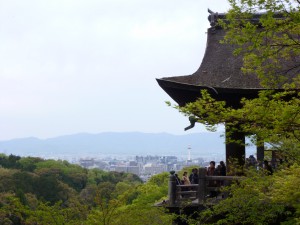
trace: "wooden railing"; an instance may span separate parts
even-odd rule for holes
[[[183,185],[177,185],[176,182],[175,172],[173,171],[170,172],[169,187],[168,195],[169,199],[168,204],[170,206],[177,206],[182,204],[183,202],[191,204],[203,204],[207,201],[208,197],[212,192],[220,194],[221,196],[216,195],[213,197],[217,198],[219,197],[223,198],[227,198],[227,193],[220,193],[220,189],[224,186],[230,185],[234,180],[242,179],[242,177],[234,176],[207,176],[206,173],[207,173],[205,168],[199,168],[198,176],[199,176],[199,184]],[[215,185],[211,184],[214,183]]]

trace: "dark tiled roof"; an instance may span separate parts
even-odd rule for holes
[[[258,92],[263,89],[256,75],[252,74],[243,74],[241,70],[243,63],[242,55],[237,56],[233,55],[234,45],[222,44],[219,42],[225,37],[225,31],[216,25],[216,19],[226,19],[224,14],[213,13],[208,18],[212,26],[207,33],[207,43],[205,53],[201,64],[198,70],[194,74],[182,76],[164,77],[157,80],[160,86],[181,106],[189,102],[195,101],[200,95],[200,91],[204,89],[208,90],[213,97],[219,100],[225,100],[229,106],[238,107],[241,97],[252,98],[257,97]],[[299,67],[293,67],[299,64],[300,59],[297,55],[293,60],[279,62],[284,65],[278,73],[282,73],[286,68],[285,76],[291,78],[300,73]],[[259,23],[259,17],[263,14],[253,15],[251,22],[255,23]],[[283,15],[279,14],[275,14],[276,18],[281,19]],[[295,68],[291,70],[286,70],[290,68]],[[298,38],[300,39],[300,34]]]
[[[242,64],[242,56],[234,56],[233,53],[234,47],[230,45],[226,44],[221,44],[220,41],[224,38],[225,32],[223,29],[219,29],[209,28],[207,34],[207,43],[206,50],[204,55],[203,60],[199,68],[196,72],[191,75],[183,76],[167,77],[161,78],[164,80],[193,85],[206,86],[224,88],[252,89],[261,88],[259,81],[255,75],[247,75],[243,74],[241,70]]]

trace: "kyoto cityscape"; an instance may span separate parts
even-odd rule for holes
[[[130,161],[125,160],[109,159],[105,160],[95,159],[80,159],[77,163],[83,167],[91,169],[92,168],[98,168],[107,171],[114,171],[119,172],[132,173],[138,175],[143,181],[147,181],[150,177],[157,174],[174,170],[175,171],[179,171],[186,167],[190,166],[201,167],[205,167],[209,166],[209,161],[206,161],[202,158],[181,160],[174,156],[136,156]],[[215,160],[222,160],[220,159],[212,159]]]
[[[300,221],[300,0],[136,0],[53,0],[49,1],[29,0],[0,1],[0,225],[298,225]]]

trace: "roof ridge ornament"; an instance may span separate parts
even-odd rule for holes
[[[216,24],[219,14],[218,12],[214,12],[208,8],[208,13],[210,13],[210,14],[208,18],[208,19],[210,22],[211,27],[215,27],[216,25]]]

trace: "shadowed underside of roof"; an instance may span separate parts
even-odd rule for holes
[[[173,81],[165,79],[157,79],[158,83],[165,92],[176,102],[177,102],[179,106],[183,106],[188,103],[196,101],[197,99],[201,97],[201,90],[205,90],[215,99],[219,101],[226,101],[226,105],[231,107],[236,108],[240,106],[240,100],[245,97],[252,99],[258,97],[258,94],[261,89],[251,89],[229,88],[222,88],[207,86],[194,85],[183,83]]]

